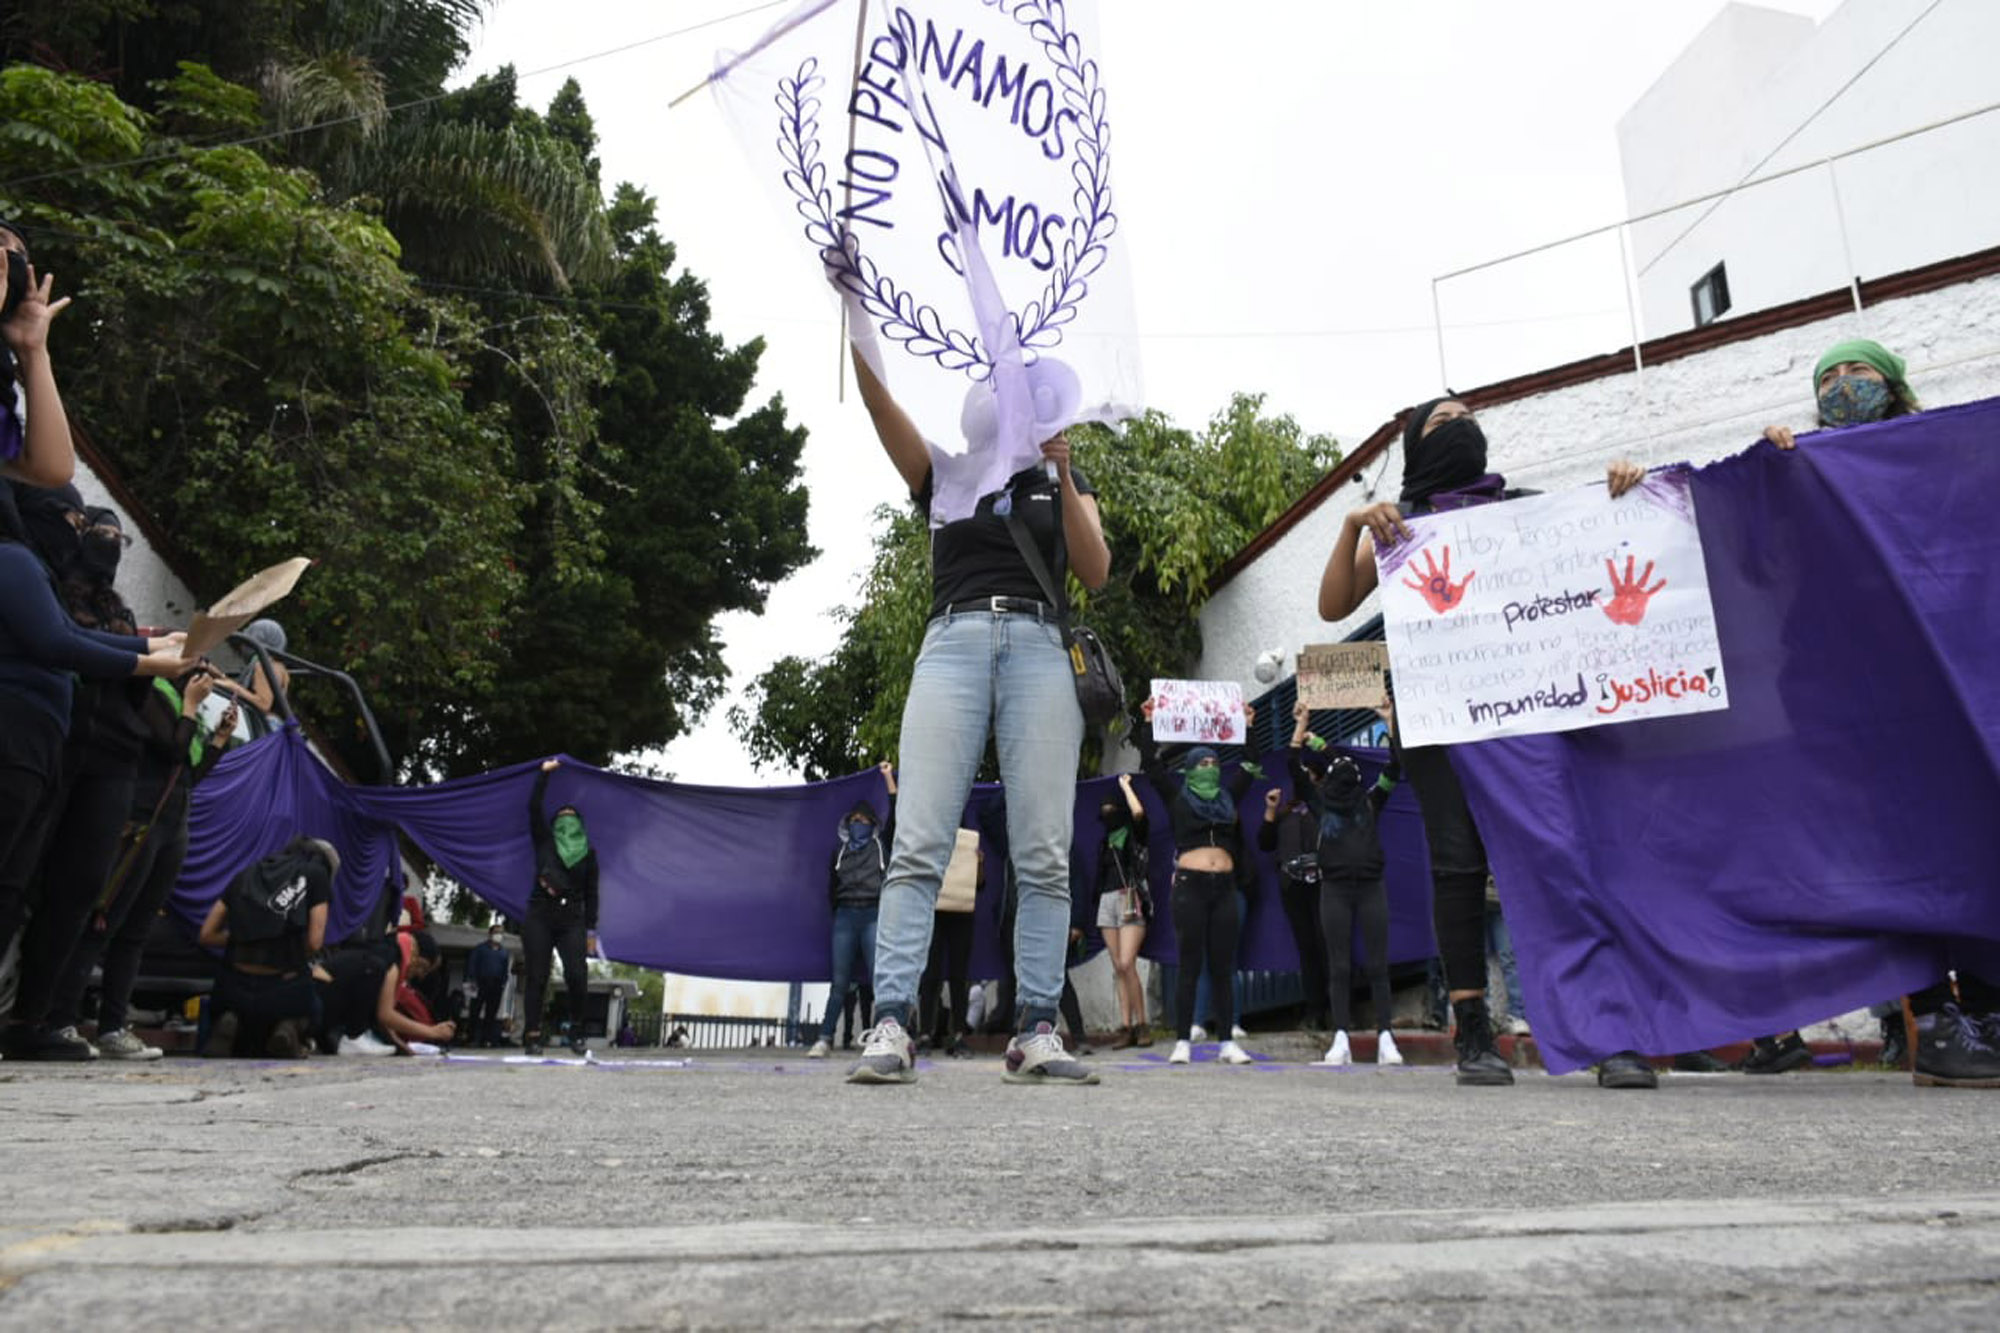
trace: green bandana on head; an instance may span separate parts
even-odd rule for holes
[[[1919,403],[1906,378],[1906,365],[1903,359],[1873,340],[1859,339],[1841,342],[1828,349],[1820,359],[1812,375],[1815,394],[1821,379],[1832,366],[1850,362],[1866,364],[1881,374],[1896,397],[1910,410],[1917,410]]]
[[[552,824],[552,834],[557,853],[565,868],[574,868],[589,852],[589,843],[581,817],[571,811],[557,815]]]
[[[1222,775],[1219,766],[1210,765],[1193,767],[1185,774],[1185,787],[1195,798],[1206,801],[1214,799],[1220,792]]]

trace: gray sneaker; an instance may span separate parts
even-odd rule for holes
[[[147,1061],[163,1058],[163,1049],[152,1046],[136,1036],[128,1028],[121,1028],[108,1033],[101,1033],[96,1040],[95,1044],[101,1057],[112,1060]]]
[[[1006,1053],[1003,1080],[1012,1083],[1037,1084],[1097,1085],[1099,1076],[1079,1061],[1068,1055],[1051,1023],[1038,1023],[1031,1033],[1017,1035],[1010,1043]]]
[[[909,1083],[916,1081],[913,1041],[895,1018],[886,1018],[864,1033],[862,1053],[848,1071],[846,1082],[858,1084]]]

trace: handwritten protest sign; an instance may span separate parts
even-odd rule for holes
[[[782,194],[785,219],[802,229],[807,254],[840,299],[853,348],[911,417],[933,452],[932,522],[964,517],[1016,472],[1040,461],[1039,444],[1077,421],[1121,421],[1143,410],[1128,266],[1112,190],[1110,121],[1093,6],[1053,0],[802,1],[745,53],[721,56],[711,84],[758,174]]]
[[[1241,686],[1234,682],[1155,679],[1151,681],[1152,727],[1157,742],[1188,742],[1210,744],[1244,744],[1248,731]]]
[[[1386,644],[1381,641],[1357,642],[1306,646],[1297,657],[1297,692],[1300,701],[1313,710],[1376,708],[1387,703],[1385,676],[1388,661]]]
[[[1408,519],[1413,537],[1377,553],[1399,727],[1405,744],[1455,743],[1499,736],[1559,731],[1724,709],[1728,699],[1688,473],[1679,469],[1651,475],[1634,491],[1614,501],[1597,486]]]
[[[289,594],[305,570],[312,563],[310,559],[298,557],[264,569],[239,585],[205,611],[196,613],[188,631],[183,651],[188,658],[204,655],[267,608]]]

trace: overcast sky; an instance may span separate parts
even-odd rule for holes
[[[1121,234],[1129,243],[1149,405],[1198,426],[1240,390],[1268,394],[1268,407],[1350,444],[1441,382],[1430,292],[1433,276],[1624,217],[1616,122],[1723,6],[1720,0],[1545,0],[1501,6],[1482,0],[1103,0],[1099,12]],[[464,78],[513,63],[524,103],[544,107],[566,76],[578,78],[596,123],[606,184],[632,180],[659,199],[662,231],[711,292],[714,328],[728,340],[767,339],[756,402],[782,392],[791,417],[811,431],[804,461],[819,560],[774,591],[765,615],[724,617],[732,694],[784,653],[825,654],[839,638],[828,608],[850,601],[868,559],[870,512],[900,490],[856,400],[836,398],[837,319],[805,245],[706,93],[669,112],[666,104],[711,71],[717,50],[747,47],[786,9],[781,6],[541,75],[530,72],[741,11],[749,0],[501,0],[480,30]],[[1623,345],[1630,340],[1615,241],[1602,240],[1442,289],[1449,377],[1460,389]],[[700,730],[666,750],[663,763],[683,781],[745,786],[795,780],[788,770],[755,771],[725,723],[726,701]],[[1770,7],[1824,19],[1840,0],[1771,0]]]

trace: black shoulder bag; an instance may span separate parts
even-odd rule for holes
[[[1071,624],[1066,582],[1057,583],[1028,532],[1017,506],[1011,507],[1004,520],[1014,542],[1051,606],[1057,610],[1058,623],[1070,660],[1078,701],[1087,727],[1105,726],[1125,712],[1124,686],[1110,654],[1100,638],[1087,627]],[[1058,564],[1067,574],[1066,550],[1059,488],[1056,496],[1055,535]]]

